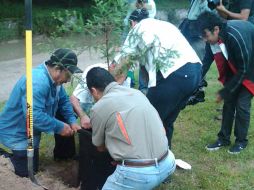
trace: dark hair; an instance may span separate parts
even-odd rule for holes
[[[105,90],[106,86],[112,82],[116,81],[115,80],[114,78],[107,70],[100,67],[95,67],[88,71],[86,78],[87,86],[88,87],[90,91],[93,86],[95,88],[102,92]]]
[[[137,0],[137,3],[144,3],[144,0]]]
[[[147,10],[144,8],[140,8],[142,9],[137,9],[132,12],[129,18],[129,20],[130,20],[134,21],[139,22],[144,19],[148,18],[149,14]]]
[[[212,32],[214,31],[214,27],[217,26],[221,29],[226,22],[218,15],[214,13],[209,11],[206,11],[202,13],[198,16],[197,22],[199,25],[199,30],[200,34],[204,35],[204,30],[207,29]]]

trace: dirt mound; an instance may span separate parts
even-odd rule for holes
[[[43,190],[43,188],[35,185],[27,178],[21,178],[14,174],[12,166],[9,159],[0,156],[0,189],[3,190]],[[41,172],[36,175],[37,180],[46,187],[51,190],[78,190],[78,188],[71,188],[66,185],[65,186],[61,180],[59,180],[58,172],[64,172],[60,169],[52,168],[45,170]],[[65,168],[65,172],[67,175],[69,170],[69,175],[71,176],[70,170],[67,168]]]

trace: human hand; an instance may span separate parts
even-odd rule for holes
[[[69,125],[65,123],[64,122],[64,127],[60,133],[61,136],[67,136],[65,137],[72,136],[73,135],[73,131],[70,126],[71,125]]]
[[[114,77],[117,83],[121,85],[122,84],[123,84],[126,79],[127,76],[124,74],[120,74],[115,76]]]
[[[128,64],[128,59],[125,58],[121,60],[119,64],[117,64],[114,62],[112,62],[109,68],[109,71],[111,74],[119,84],[121,84],[125,81],[127,74],[127,72],[130,66]]]
[[[91,128],[90,119],[87,115],[83,115],[80,119],[80,123],[82,128],[86,129],[90,129]]]
[[[224,13],[226,9],[222,2],[222,0],[220,0],[220,3],[217,7],[216,5],[216,10],[219,12]]]
[[[217,93],[216,102],[217,103],[223,102],[222,101],[223,99],[219,93]]]
[[[109,65],[109,72],[112,73],[113,73],[116,66],[116,62],[115,61],[111,61],[113,62]]]
[[[71,124],[71,129],[75,132],[76,132],[82,128],[77,124],[75,123],[73,124]]]

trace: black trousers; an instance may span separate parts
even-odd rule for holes
[[[56,134],[54,135],[55,139],[55,145],[53,154],[54,156],[54,160],[60,160],[71,159],[76,155],[75,140],[74,136],[68,137],[64,137],[60,135]],[[67,121],[63,118],[63,116],[58,112],[57,112],[55,117],[59,120],[65,122]]]
[[[242,145],[242,146],[246,147],[248,142],[247,136],[250,123],[250,117],[251,101],[253,97],[253,95],[243,86],[242,86],[238,89],[236,93],[235,93],[231,96],[225,98],[223,108],[223,115],[221,128],[218,134],[218,139],[227,144],[231,143],[230,142],[230,138],[233,126],[233,122],[235,122],[234,125],[234,134],[236,138],[234,142]]]
[[[158,112],[163,122],[168,140],[168,145],[171,150],[171,141],[173,134],[173,125],[176,119],[180,112],[185,106],[189,98],[193,93],[197,89],[200,82],[201,74],[201,64],[197,63],[188,63],[183,66],[174,72],[169,75],[165,80],[160,72],[157,72],[157,85],[148,89],[147,97],[151,103],[155,108]]]
[[[13,165],[15,170],[15,174],[20,176],[21,177],[28,177],[28,167],[27,154],[27,150],[12,150],[13,155],[10,158],[11,161]],[[34,173],[38,172],[39,164],[39,149],[34,149],[33,166]]]

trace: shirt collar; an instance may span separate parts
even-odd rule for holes
[[[118,83],[116,82],[111,82],[111,83],[107,85],[103,93],[103,96],[107,94],[111,89],[118,85]]]
[[[45,63],[43,64],[48,74],[49,78],[53,85],[55,85],[55,82],[49,72],[48,69],[47,65]]]

